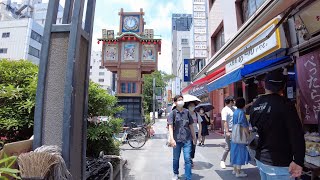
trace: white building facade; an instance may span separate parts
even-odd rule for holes
[[[28,18],[29,19],[25,18],[25,19],[9,21],[2,21],[0,24],[0,59],[6,58],[7,59],[16,60],[25,59],[30,61],[36,64],[39,64],[42,39],[43,31],[43,27],[41,26],[32,19]]]
[[[91,53],[90,70],[90,80],[92,80],[94,82],[99,84],[101,88],[105,89],[106,90],[111,94],[115,94],[114,93],[112,90],[112,73],[106,69],[102,66],[101,65],[102,55],[101,51],[94,51]]]

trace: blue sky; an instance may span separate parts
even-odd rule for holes
[[[145,13],[144,19],[145,17],[146,24],[145,28],[154,29],[156,35],[161,35],[162,41],[162,51],[159,57],[159,61],[158,65],[159,69],[168,73],[171,73],[171,17],[172,13],[192,13],[192,0],[96,0],[96,9],[94,25],[93,44],[93,50],[101,50],[101,42],[99,46],[96,39],[102,36],[101,29],[111,29],[115,30],[115,35],[119,30],[119,23],[120,19],[118,13],[122,7],[126,11],[131,11],[138,12],[142,7]],[[64,7],[65,0],[60,0],[60,4]],[[12,0],[15,1],[21,2],[21,0]],[[48,2],[48,0],[43,0],[43,2]]]

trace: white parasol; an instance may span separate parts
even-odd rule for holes
[[[197,105],[202,101],[200,99],[195,96],[189,94],[185,94],[184,96],[183,94],[183,101],[186,103],[191,102],[195,102],[196,106]],[[174,107],[177,105],[173,104],[172,109],[172,110],[176,108]]]

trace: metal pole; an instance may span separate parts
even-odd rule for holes
[[[152,117],[154,124],[155,122],[155,98],[156,100],[155,91],[155,78],[153,78],[153,117]]]

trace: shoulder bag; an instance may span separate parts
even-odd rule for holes
[[[248,134],[245,127],[242,127],[239,123],[235,124],[234,124],[232,128],[232,132],[231,137],[232,142],[238,144],[248,144]],[[238,123],[239,121],[241,117],[241,113],[239,113],[238,118]]]

